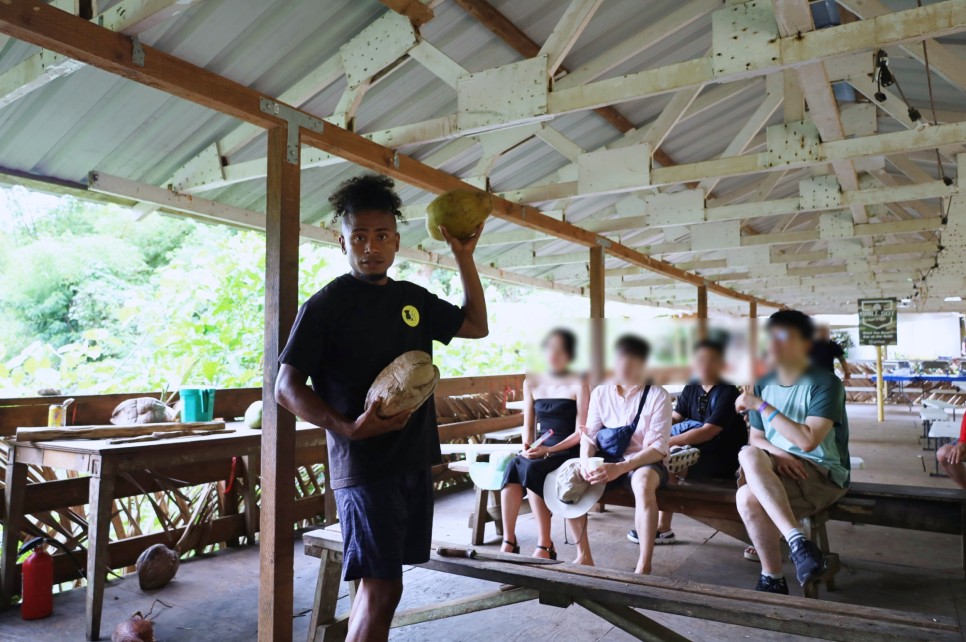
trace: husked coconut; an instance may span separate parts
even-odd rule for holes
[[[398,357],[381,371],[371,386],[367,395],[365,404],[366,410],[378,400],[382,402],[377,414],[384,418],[394,416],[402,412],[416,410],[433,394],[440,377],[439,370],[432,363],[430,355],[425,352],[416,350],[407,352]]]
[[[153,623],[139,612],[136,612],[132,617],[127,620],[120,622],[115,628],[111,637],[112,642],[156,642],[153,630]]]
[[[441,194],[427,206],[427,230],[431,237],[441,241],[445,239],[438,227],[443,226],[451,236],[461,240],[465,240],[471,237],[478,226],[486,220],[493,208],[493,202],[490,193],[479,191],[455,190]]]
[[[141,397],[127,400],[118,405],[112,414],[111,423],[117,425],[126,425],[170,422],[176,419],[177,413],[158,399],[147,397]]]
[[[249,428],[258,429],[262,427],[263,406],[263,402],[259,400],[252,403],[247,409],[244,416],[244,422]]]
[[[141,553],[136,563],[136,567],[140,588],[144,591],[163,587],[175,577],[180,565],[180,557],[177,551],[159,543],[151,546]]]

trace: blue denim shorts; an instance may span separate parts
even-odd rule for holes
[[[395,476],[345,488],[334,490],[344,543],[343,580],[350,581],[363,578],[394,579],[402,577],[403,565],[421,564],[429,561],[432,539],[434,496],[431,470],[427,470]]]

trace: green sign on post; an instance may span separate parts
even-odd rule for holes
[[[862,299],[858,300],[859,334],[859,345],[882,346],[897,345],[897,300],[893,298],[884,298],[880,299]]]

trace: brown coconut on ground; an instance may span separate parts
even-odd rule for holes
[[[180,567],[180,557],[177,551],[170,548],[164,544],[158,543],[144,550],[137,559],[136,567],[140,588],[144,590],[151,590],[163,587],[173,579]]]

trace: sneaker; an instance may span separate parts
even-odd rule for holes
[[[805,538],[797,538],[790,546],[790,557],[796,568],[797,579],[802,586],[822,575],[825,569],[826,561],[822,553],[814,543]]]
[[[783,577],[777,579],[769,577],[765,575],[760,575],[758,582],[755,588],[756,591],[763,592],[787,595],[789,594],[788,586],[785,578]]]
[[[655,544],[658,545],[676,544],[676,538],[672,530],[664,533],[657,533],[655,537]],[[633,529],[628,531],[627,536],[628,540],[635,543],[639,543],[640,539],[636,530]]]
[[[672,451],[668,460],[667,469],[670,474],[678,475],[697,463],[702,452],[697,448],[689,446],[684,446]]]
[[[663,533],[657,532],[655,538],[655,545],[667,545],[676,543],[676,539],[675,535],[673,531],[667,531]]]

